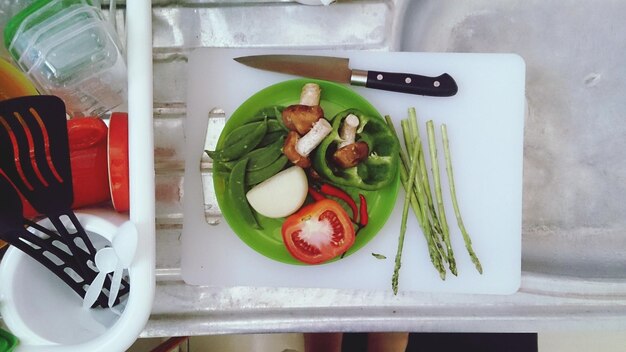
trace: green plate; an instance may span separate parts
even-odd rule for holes
[[[255,94],[243,103],[228,120],[218,141],[217,148],[221,147],[224,142],[225,136],[237,127],[247,122],[260,110],[268,106],[277,105],[288,106],[299,102],[301,89],[304,84],[313,82],[319,84],[322,90],[320,103],[327,117],[331,117],[339,112],[349,108],[356,108],[371,116],[382,117],[370,103],[351,89],[341,85],[329,82],[309,79],[297,79],[276,84],[268,87]],[[262,229],[255,229],[245,223],[239,216],[227,191],[227,185],[228,173],[216,166],[213,178],[218,203],[224,217],[229,225],[240,238],[254,250],[267,257],[287,264],[302,264],[290,255],[283,243],[281,229],[284,218],[278,219],[267,218],[255,213]],[[354,244],[346,255],[356,252],[372,239],[381,229],[391,214],[397,197],[399,185],[399,173],[396,173],[396,180],[384,188],[376,191],[366,191],[350,187],[341,187],[347,192],[358,202],[358,193],[364,194],[368,204],[369,221],[368,225],[359,231]]]

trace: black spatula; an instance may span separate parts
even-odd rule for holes
[[[75,260],[67,250],[57,234],[42,226],[22,218],[23,208],[18,193],[4,176],[0,174],[0,194],[2,198],[0,205],[0,238],[10,244],[14,246],[40,263],[62,280],[82,298],[85,294],[84,287],[94,280],[97,273],[89,267],[78,269]],[[39,233],[26,230],[25,225],[35,228]],[[77,273],[81,271],[87,271],[86,277]],[[97,304],[102,307],[105,302],[103,298]]]
[[[14,185],[38,212],[47,216],[74,257],[78,274],[86,278],[89,277],[89,267],[95,267],[94,259],[96,250],[71,208],[73,200],[73,191],[65,106],[62,100],[54,96],[41,95],[16,98],[0,102],[0,168]],[[63,222],[64,217],[72,224],[66,228]]]
[[[0,102],[0,119],[5,135],[0,156],[0,166],[12,182],[37,211],[49,218],[76,258],[93,259],[96,251],[71,209],[73,194],[65,105],[60,99],[54,96],[29,96],[7,100]],[[70,234],[61,221],[62,216],[68,217],[77,232]]]

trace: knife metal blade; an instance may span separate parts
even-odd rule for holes
[[[370,70],[359,70],[349,68],[349,58],[305,55],[256,55],[233,58],[235,61],[254,68],[312,78],[350,84],[352,85],[397,92],[428,96],[447,97],[455,95],[459,89],[455,81],[449,74],[444,73],[436,77],[432,77],[408,73],[386,72]]]

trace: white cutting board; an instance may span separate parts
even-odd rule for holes
[[[303,287],[390,290],[400,224],[400,215],[404,193],[401,189],[393,215],[378,235],[357,253],[336,262],[317,266],[298,266],[285,264],[268,259],[245,245],[224,221],[218,225],[209,225],[205,222],[199,160],[202,153],[208,111],[215,107],[222,107],[229,115],[246,99],[264,87],[296,77],[248,68],[231,59],[238,56],[273,53],[298,53],[349,57],[351,68],[415,73],[435,76],[447,71],[457,82],[459,89],[457,96],[447,98],[425,97],[357,87],[352,88],[366,98],[384,115],[391,115],[399,129],[399,120],[406,117],[408,107],[416,107],[423,133],[425,120],[431,119],[448,126],[459,203],[465,224],[472,237],[474,248],[482,263],[485,272],[480,276],[474,269],[457,226],[445,183],[444,194],[454,250],[459,272],[458,278],[450,274],[443,282],[430,262],[424,238],[414,216],[409,218],[399,283],[400,291],[415,291],[508,294],[519,290],[521,274],[521,240],[523,129],[525,106],[525,63],[518,55],[506,54],[402,53],[349,51],[274,51],[270,50],[202,48],[195,51],[189,57],[187,116],[185,128],[186,138],[186,159],[184,183],[184,216],[181,259],[182,275],[185,282],[194,285],[274,287]],[[371,253],[384,254],[388,259],[376,259]]]

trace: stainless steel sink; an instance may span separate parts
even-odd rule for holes
[[[156,193],[157,233],[157,287],[152,316],[142,336],[152,336],[305,331],[537,331],[547,329],[626,329],[626,207],[621,204],[626,197],[626,123],[623,116],[626,109],[626,70],[622,69],[626,58],[626,23],[621,18],[626,11],[626,1],[580,1],[573,3],[512,0],[499,1],[399,0],[338,1],[329,7],[301,5],[291,1],[159,0],[153,1]],[[405,292],[393,297],[392,293],[348,290],[194,286],[186,285],[180,277],[180,238],[182,226],[183,177],[187,55],[192,49],[204,46],[217,47],[300,48],[465,52],[516,52],[525,59],[527,67],[527,112],[525,136],[523,222],[523,270],[521,291],[509,296],[460,295]],[[124,11],[118,12],[118,28],[123,35]]]
[[[622,162],[625,153],[626,70],[622,69],[626,56],[626,24],[621,19],[626,3],[619,1],[584,1],[566,5],[554,2],[510,0],[499,2],[480,0],[466,2],[433,0],[339,1],[329,7],[308,7],[290,1],[222,3],[177,2],[177,7],[154,5],[155,78],[158,241],[157,247],[158,285],[153,315],[144,336],[244,332],[405,330],[418,331],[535,331],[550,329],[603,329],[626,328],[626,208],[621,204],[626,195],[626,163]],[[527,112],[525,136],[523,222],[523,262],[522,289],[512,296],[444,295],[413,292],[393,296],[388,293],[322,289],[312,290],[235,287],[192,287],[180,281],[179,241],[182,212],[183,127],[185,116],[185,72],[187,52],[198,46],[227,47],[293,47],[337,49],[469,52],[516,52],[525,59],[527,67]],[[295,23],[297,18],[314,21]],[[292,28],[286,32],[275,28]]]
[[[525,271],[580,278],[618,280],[626,279],[626,207],[623,202],[626,197],[626,121],[623,116],[626,109],[626,70],[623,65],[626,60],[626,23],[621,19],[626,10],[626,3],[622,1],[581,1],[574,3],[511,0],[497,2],[482,0],[461,2],[445,1],[408,1],[404,3],[399,49],[407,51],[480,52],[515,52],[525,59],[527,67],[527,115],[525,123],[523,222],[523,267]]]
[[[625,139],[626,73],[622,66],[626,58],[626,43],[622,38],[626,25],[619,17],[626,11],[626,3],[618,1],[584,1],[564,7],[563,3],[510,0],[496,3],[488,1],[393,0],[339,1],[328,7],[308,7],[288,1],[272,2],[245,1],[237,3],[188,1],[154,3],[155,131],[157,171],[157,291],[153,314],[143,336],[245,332],[406,330],[419,331],[534,331],[558,328],[623,328],[626,323],[626,210],[621,201],[626,195]],[[525,59],[527,67],[527,112],[525,136],[523,220],[523,275],[521,291],[512,296],[449,295],[408,292],[395,296],[388,293],[321,289],[313,290],[242,287],[197,287],[184,284],[180,278],[180,242],[182,211],[183,130],[186,94],[185,70],[187,53],[199,46],[224,47],[258,47],[465,52],[516,52]]]

